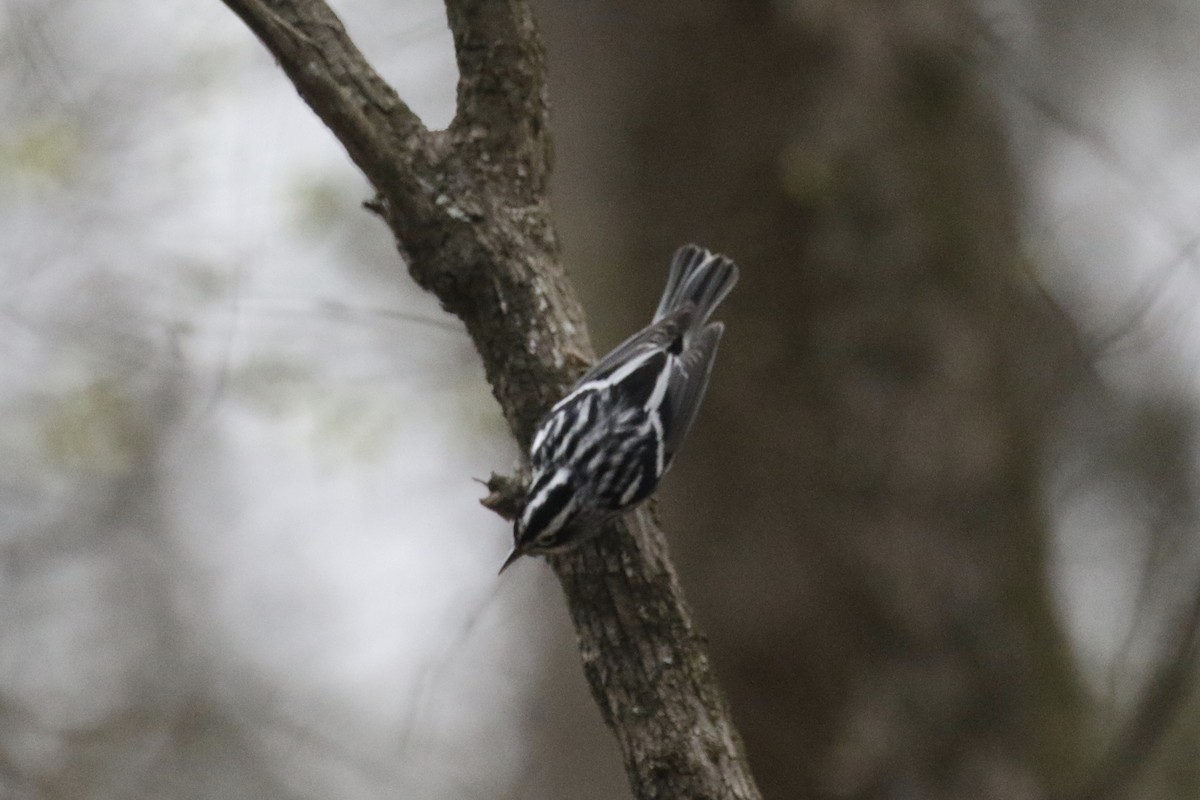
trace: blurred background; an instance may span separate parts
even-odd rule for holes
[[[1200,794],[1200,704],[1193,695],[1200,599],[1195,472],[1200,298],[1200,8],[1184,0],[772,2],[536,2],[549,53],[557,158],[555,201],[566,261],[584,297],[601,351],[649,318],[673,248],[692,239],[736,257],[744,277],[721,313],[729,327],[704,412],[662,495],[661,511],[681,574],[767,798],[1191,798]],[[616,750],[586,692],[561,595],[547,567],[532,559],[495,578],[511,533],[477,503],[481,479],[518,457],[463,329],[411,285],[384,226],[360,207],[370,189],[250,34],[218,1],[4,0],[0,19],[0,798],[627,798]],[[347,0],[336,7],[367,56],[432,128],[451,120],[456,73],[443,8],[432,0]]]

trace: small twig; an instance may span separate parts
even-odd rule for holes
[[[1200,662],[1200,579],[1193,582],[1187,603],[1180,606],[1156,662],[1157,666],[1146,682],[1134,711],[1126,721],[1105,755],[1090,775],[1087,785],[1075,796],[1075,800],[1117,800],[1130,796],[1130,786],[1178,717],[1193,687],[1197,667]]]
[[[515,520],[524,509],[525,503],[524,494],[528,481],[517,477],[505,476],[493,473],[487,481],[478,480],[490,490],[488,495],[479,501],[481,505],[497,514],[507,521]]]

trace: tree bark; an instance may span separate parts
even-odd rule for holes
[[[543,51],[528,5],[517,0],[447,0],[460,73],[457,114],[448,131],[429,131],[367,63],[327,4],[318,0],[225,0],[270,50],[306,102],[338,138],[379,194],[369,205],[389,224],[414,279],[464,321],[484,364],[488,380],[518,443],[526,446],[542,413],[564,392],[592,356],[581,309],[559,263],[558,243],[547,200],[550,154]],[[591,691],[619,743],[636,797],[680,797],[748,800],[759,797],[718,685],[667,556],[662,533],[643,510],[596,540],[550,561],[565,591]]]

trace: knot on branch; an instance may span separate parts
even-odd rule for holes
[[[479,481],[489,489],[489,494],[479,501],[481,505],[497,514],[507,521],[514,521],[524,510],[528,480],[528,475],[507,476],[493,473],[487,481]]]

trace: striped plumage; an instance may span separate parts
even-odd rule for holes
[[[515,522],[515,545],[501,571],[522,555],[565,550],[599,532],[601,521],[632,507],[651,495],[668,469],[692,423],[705,390],[724,325],[707,320],[738,279],[737,267],[727,258],[692,244],[676,252],[665,289],[652,322],[597,362],[543,418],[532,441],[530,459],[532,476],[524,510]]]

